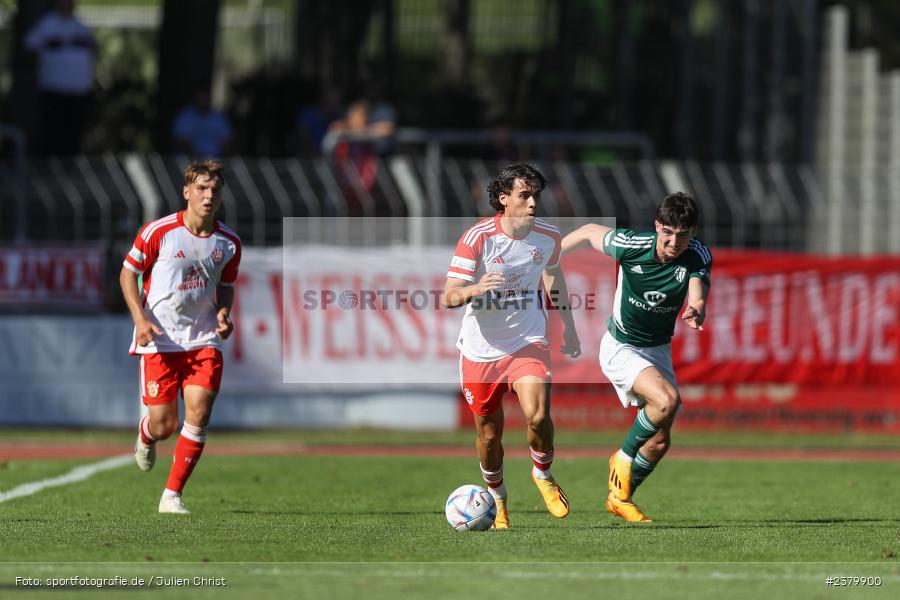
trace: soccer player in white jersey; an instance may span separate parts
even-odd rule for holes
[[[628,229],[613,229],[594,224],[588,224],[567,235],[562,242],[563,254],[589,246],[614,258],[619,264],[613,314],[608,321],[608,330],[601,341],[600,360],[601,369],[613,385],[623,405],[640,407],[635,420],[620,449],[609,460],[607,510],[627,521],[642,522],[651,520],[633,503],[632,493],[648,477],[670,446],[670,430],[681,401],[672,363],[670,342],[678,314],[687,296],[687,306],[681,317],[692,329],[702,330],[706,314],[706,302],[709,291],[712,257],[708,248],[694,237],[699,223],[699,207],[689,195],[678,191],[666,197],[658,206],[654,232],[637,233]]]
[[[179,419],[177,396],[180,388],[185,406],[184,422],[177,441],[168,480],[159,503],[159,513],[188,513],[181,499],[182,491],[204,448],[212,408],[221,382],[223,363],[221,345],[234,330],[230,317],[241,254],[241,243],[237,234],[215,219],[225,182],[222,163],[211,160],[192,163],[184,171],[183,197],[187,202],[185,210],[148,223],[142,228],[125,260],[120,276],[120,285],[135,325],[133,339],[129,352],[140,356],[140,382],[142,398],[150,413],[141,419],[135,449],[135,459],[140,470],[149,471],[155,463],[157,441],[169,438],[177,430]],[[142,290],[138,289],[138,276],[143,276]]]
[[[508,389],[516,394],[528,426],[527,435],[533,462],[532,477],[551,515],[562,518],[569,514],[569,501],[551,473],[554,450],[554,430],[550,415],[551,360],[547,334],[547,304],[542,296],[545,290],[562,318],[565,328],[562,352],[577,358],[581,351],[569,305],[568,291],[560,264],[560,232],[554,225],[535,217],[546,182],[542,174],[528,164],[513,164],[502,170],[488,188],[491,205],[499,214],[479,222],[464,233],[458,242],[444,288],[444,304],[451,308],[466,306],[458,341],[461,387],[475,419],[476,443],[483,478],[498,506],[495,528],[506,529],[510,526],[503,472],[503,438],[504,416],[501,398]]]

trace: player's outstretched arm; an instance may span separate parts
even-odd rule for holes
[[[586,224],[563,237],[561,244],[561,252],[564,254],[589,246],[598,251],[603,252],[603,238],[612,229],[608,227],[595,224]]]
[[[138,275],[124,266],[120,273],[119,281],[122,292],[135,326],[135,339],[138,345],[144,346],[151,342],[154,336],[162,333],[159,328],[147,319],[142,306],[138,286]]]
[[[687,303],[687,307],[682,315],[682,319],[692,328],[703,331],[703,323],[706,317],[706,302],[709,290],[709,285],[699,278],[691,278],[689,282]]]
[[[482,295],[490,291],[498,290],[502,288],[504,280],[501,274],[496,272],[487,272],[478,283],[472,283],[462,279],[454,277],[448,277],[446,280],[442,298],[443,304],[446,308],[456,308],[465,305],[474,298]]]
[[[569,303],[569,297],[567,286],[562,268],[558,265],[554,267],[547,267],[542,274],[542,279],[544,287],[547,291],[564,324],[564,337],[561,352],[576,358],[581,354],[580,341],[578,337]]]

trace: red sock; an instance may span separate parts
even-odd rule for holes
[[[149,415],[144,415],[140,421],[139,426],[139,432],[142,443],[147,446],[151,445],[157,441],[150,432],[149,427]]]
[[[180,494],[187,480],[190,476],[203,451],[206,439],[206,429],[186,423],[185,421],[175,447],[174,459],[166,486],[166,489]]]

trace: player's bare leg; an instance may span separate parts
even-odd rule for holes
[[[215,391],[196,385],[186,385],[182,391],[185,407],[185,419],[175,447],[174,458],[166,486],[160,501],[159,512],[168,513],[189,514],[181,500],[181,495],[186,482],[200,458],[206,441],[206,427],[209,421],[216,395]]]
[[[633,385],[633,391],[646,400],[645,411],[650,420],[659,428],[670,428],[676,414],[681,401],[678,389],[673,385],[656,369],[652,367],[648,367],[639,373]]]
[[[529,375],[516,380],[513,384],[513,388],[517,395],[528,426],[527,434],[533,462],[532,479],[541,494],[549,513],[558,518],[566,517],[569,512],[569,503],[565,494],[551,473],[554,444],[554,427],[549,413],[550,403],[550,384],[540,377]]]
[[[504,426],[504,414],[502,404],[497,410],[486,416],[475,415],[476,446],[483,478],[497,505],[497,515],[493,529],[508,529],[510,525],[507,504],[507,491],[503,478],[503,462],[504,452],[502,444],[502,438]]]
[[[609,486],[607,509],[628,521],[645,521],[649,520],[632,501],[634,471],[638,472],[638,484],[652,471],[669,447],[669,432],[680,402],[678,390],[653,367],[648,367],[639,373],[631,390],[647,402],[640,410],[622,446],[610,459]],[[638,453],[643,447],[647,453]]]

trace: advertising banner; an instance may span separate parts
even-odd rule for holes
[[[0,246],[0,306],[28,309],[44,307],[73,309],[95,309],[103,307],[105,256],[101,246]]]
[[[672,348],[676,376],[681,384],[788,383],[815,385],[888,385],[900,383],[900,257],[838,258],[753,251],[715,250],[706,322],[702,333],[691,329],[678,318]],[[610,260],[596,253],[577,252],[563,260],[570,289],[595,288],[602,298],[611,298],[616,281],[610,282],[608,270],[597,266]],[[575,312],[583,345],[593,346],[595,334],[604,330],[610,310]],[[568,381],[576,381],[597,363],[564,361],[555,369]]]
[[[388,248],[359,250],[330,247],[296,248],[283,256],[280,249],[247,249],[241,271],[235,317],[241,323],[230,351],[268,381],[281,381],[338,388],[371,383],[390,386],[451,385],[458,383],[458,354],[455,347],[462,311],[442,308],[440,300],[452,248]],[[678,318],[672,348],[676,374],[681,384],[722,385],[740,383],[826,385],[891,385],[900,383],[900,258],[834,258],[717,250],[715,254],[705,331],[691,330]],[[554,382],[562,384],[605,383],[597,362],[600,340],[611,312],[616,280],[614,261],[596,252],[582,251],[562,259],[583,355],[575,361],[559,353],[561,321],[548,304]]]

